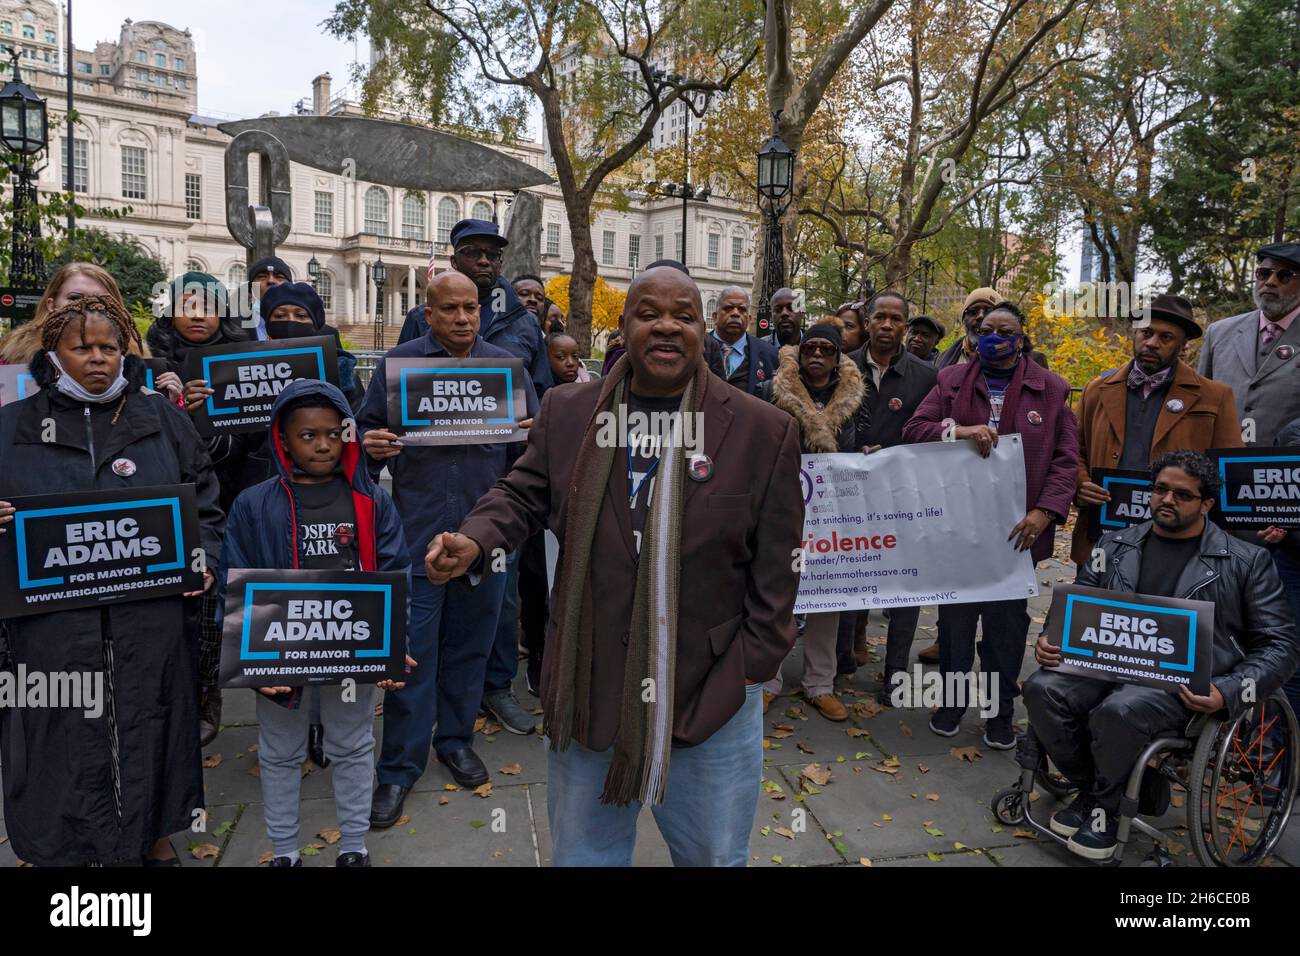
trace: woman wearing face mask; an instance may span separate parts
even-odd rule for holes
[[[268,336],[272,340],[314,336],[331,336],[335,339],[338,362],[339,387],[354,410],[365,395],[355,376],[356,358],[344,349],[337,329],[326,324],[323,302],[309,282],[281,283],[268,289],[260,300],[261,312],[265,319]]]
[[[1023,313],[1011,302],[999,302],[985,314],[978,328],[977,361],[941,369],[935,386],[903,429],[906,442],[940,441],[953,424],[955,440],[973,440],[980,457],[988,458],[1001,435],[1020,434],[1026,470],[1026,513],[1009,533],[1009,546],[1030,551],[1035,564],[1052,555],[1055,526],[1064,521],[1076,490],[1078,449],[1077,420],[1068,406],[1069,384],[1034,361],[1027,355]],[[998,716],[987,721],[984,742],[995,749],[1010,749],[1016,745],[1011,722],[1029,623],[1026,599],[943,605],[939,614],[940,671],[945,675],[973,673],[976,629],[982,618],[981,664],[983,672],[997,674]],[[931,730],[943,736],[955,736],[966,708],[947,700],[930,721]]]
[[[0,756],[4,769],[4,821],[17,856],[40,866],[123,865],[180,865],[167,835],[188,830],[203,799],[197,727],[195,647],[183,626],[182,597],[166,596],[0,620],[0,668],[9,672],[85,674],[102,683],[99,711],[56,707],[0,708]],[[161,394],[144,388],[145,366],[126,352],[140,338],[131,319],[113,297],[88,296],[50,315],[42,326],[42,346],[29,365],[41,392],[0,409],[0,533],[11,533],[14,496],[183,484],[195,485],[201,541],[208,562],[203,584],[210,588],[219,557],[223,520],[216,482],[203,444],[186,415]]]
[[[225,288],[217,278],[203,272],[189,272],[171,280],[168,303],[145,335],[154,355],[167,361],[168,371],[156,379],[157,386],[171,395],[186,391],[191,398],[205,387],[201,380],[190,381],[182,389],[181,380],[189,356],[222,345],[246,341],[253,336],[232,313]],[[218,684],[221,634],[217,624],[217,598],[211,592],[187,604],[187,625],[195,637],[198,649],[200,745],[205,747],[216,737],[221,723],[223,696]],[[263,435],[227,434],[203,439],[220,487],[220,507],[227,513],[237,494],[265,478],[265,465],[250,467],[250,452],[265,441]],[[191,413],[202,401],[187,406]]]

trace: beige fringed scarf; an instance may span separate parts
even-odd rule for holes
[[[665,442],[642,536],[622,693],[621,720],[601,802],[624,806],[636,799],[648,804],[662,802],[666,787],[672,736],[682,506],[686,467],[680,416],[674,416],[672,435]],[[566,509],[565,558],[557,584],[564,611],[555,631],[557,662],[544,704],[544,728],[554,750],[566,750],[575,735],[585,739],[589,718],[592,660],[592,601],[589,566],[597,522],[619,449],[596,442],[602,412],[613,413],[626,401],[631,367],[625,354],[610,370],[579,449]],[[702,362],[681,399],[682,416],[701,409],[708,378],[707,366]]]

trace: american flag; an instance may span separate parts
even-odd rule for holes
[[[436,240],[431,244],[431,248],[426,275],[426,285],[431,282],[435,275],[435,265],[438,245]]]

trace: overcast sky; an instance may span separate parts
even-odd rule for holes
[[[197,52],[199,113],[253,117],[269,111],[290,113],[295,102],[305,96],[310,103],[312,79],[322,71],[332,74],[334,96],[349,82],[352,61],[368,62],[368,49],[364,41],[354,45],[327,35],[321,25],[333,8],[331,0],[73,0],[73,35],[77,48],[91,51],[98,40],[118,41],[124,19],[160,21],[192,32]]]

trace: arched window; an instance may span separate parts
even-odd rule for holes
[[[190,258],[186,260],[185,269],[188,272],[206,272],[207,270],[205,264],[200,260],[196,258]]]
[[[483,200],[479,200],[474,205],[472,211],[472,218],[490,221],[494,218],[491,204]]]
[[[408,239],[421,240],[425,237],[426,205],[424,196],[416,193],[408,193],[403,197],[402,208],[402,237]]]
[[[367,191],[364,198],[364,232],[385,236],[389,235],[389,214],[390,210],[388,193],[380,186],[372,186]]]
[[[437,231],[436,240],[439,245],[446,245],[450,240],[450,231],[452,227],[459,219],[459,207],[456,201],[449,197],[445,197],[439,201],[437,209]]]
[[[332,311],[332,289],[333,283],[332,276],[326,271],[322,270],[317,278],[316,285],[316,290],[318,295],[322,301],[325,311],[328,313]]]
[[[234,289],[247,283],[248,279],[246,265],[241,262],[236,262],[228,271],[229,286]]]

